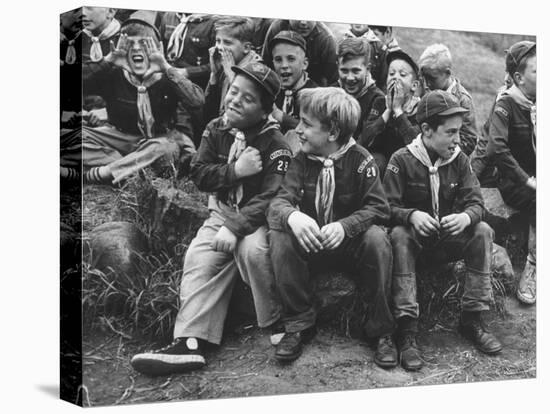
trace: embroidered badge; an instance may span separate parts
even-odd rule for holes
[[[509,115],[507,111],[504,108],[500,107],[496,107],[494,111],[497,113],[499,113],[505,117],[508,117]]]
[[[271,159],[269,160],[273,160],[279,157],[284,156],[291,158],[292,156],[292,152],[286,149],[279,149],[271,154],[269,158]]]
[[[399,172],[399,168],[397,166],[390,164],[388,164],[387,169],[388,170],[396,174],[400,173]]]
[[[252,70],[260,73],[263,74],[266,72],[266,68],[263,64],[257,63],[252,66]]]

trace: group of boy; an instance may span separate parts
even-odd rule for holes
[[[371,73],[374,46],[357,31],[336,45],[326,25],[316,22],[275,20],[268,29],[261,58],[253,49],[254,23],[248,18],[217,17],[214,23],[215,45],[208,47],[209,77],[205,93],[190,80],[191,69],[173,67],[165,58],[162,37],[150,19],[138,12],[122,23],[118,39],[100,58],[83,63],[85,83],[105,100],[110,124],[81,128],[88,181],[121,180],[143,167],[167,158],[174,162],[198,148],[191,161],[189,175],[201,191],[211,193],[208,204],[210,214],[187,250],[180,290],[180,307],[174,329],[174,342],[163,348],[133,356],[131,363],[136,370],[154,376],[204,367],[204,344],[220,344],[232,289],[239,275],[251,288],[259,327],[270,329],[275,358],[283,363],[295,360],[316,331],[316,313],[309,264],[326,262],[350,268],[372,291],[365,333],[376,340],[375,364],[385,368],[420,369],[424,363],[417,342],[419,310],[416,295],[416,261],[422,254],[448,261],[465,259],[466,265],[459,329],[482,353],[497,354],[503,347],[484,322],[483,313],[489,309],[492,297],[490,268],[493,231],[482,219],[484,206],[479,183],[468,158],[478,140],[472,98],[452,73],[450,52],[443,44],[428,47],[418,64],[392,41],[391,30],[382,48],[387,69],[384,93]],[[534,42],[519,42],[508,51],[506,64],[513,84],[497,101],[491,117],[486,153],[501,173],[499,186],[506,201],[530,213],[529,257],[518,288],[518,298],[527,304],[535,302],[535,146],[536,58]],[[184,58],[191,19],[181,16],[168,41],[172,61]],[[199,140],[194,139],[192,112],[204,103],[207,124]],[[105,28],[98,27],[90,33],[100,42]],[[92,17],[84,12],[84,27]],[[322,59],[332,59],[333,65],[325,65]]]

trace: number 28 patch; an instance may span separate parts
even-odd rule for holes
[[[286,174],[291,160],[292,154],[289,150],[283,149],[275,151],[271,154],[269,158],[275,162],[275,172],[282,175]]]

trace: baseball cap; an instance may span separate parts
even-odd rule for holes
[[[274,46],[278,43],[283,42],[292,44],[298,46],[304,50],[305,53],[306,49],[306,42],[304,38],[298,33],[290,30],[280,31],[276,36],[274,36],[269,43],[269,49],[272,50]]]
[[[152,28],[156,36],[159,41],[161,40],[160,32],[155,25],[155,22],[157,18],[157,12],[145,10],[137,10],[136,12],[132,13],[128,19],[121,24],[122,29],[130,23],[138,23],[146,26]]]
[[[427,93],[422,97],[417,107],[416,119],[420,125],[423,122],[427,119],[435,115],[439,115],[444,116],[468,112],[468,109],[462,108],[454,96],[446,91],[439,90],[435,90]]]
[[[506,70],[511,76],[516,72],[519,65],[524,57],[532,50],[536,48],[536,43],[529,41],[520,41],[511,46],[506,52]]]
[[[386,57],[386,61],[388,66],[390,65],[392,61],[398,59],[403,60],[409,64],[412,68],[415,74],[418,75],[419,69],[417,65],[412,58],[412,57],[402,50],[400,49],[390,51]]]
[[[243,67],[235,66],[231,68],[236,74],[242,74],[256,83],[261,87],[274,99],[275,99],[281,88],[281,84],[279,78],[274,71],[265,65],[259,62],[251,62]]]

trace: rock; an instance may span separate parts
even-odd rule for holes
[[[89,234],[90,244],[90,248],[91,266],[105,272],[111,268],[116,272],[123,272],[130,275],[135,272],[137,263],[137,256],[146,254],[149,250],[147,237],[139,230],[135,224],[127,222],[110,222],[101,225],[93,229]]]

